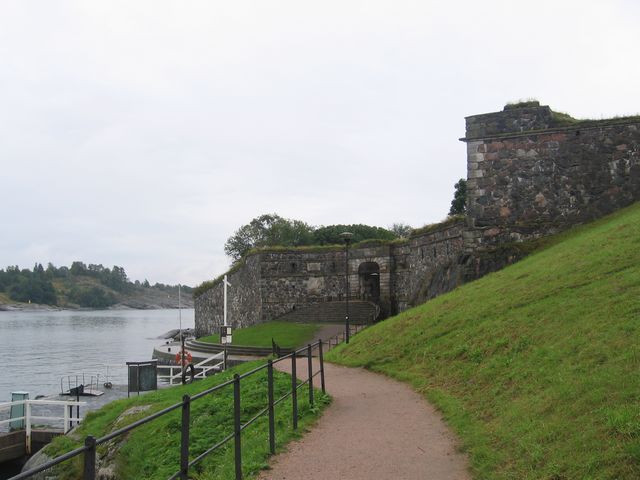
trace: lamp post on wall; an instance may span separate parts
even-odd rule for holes
[[[345,278],[346,282],[345,301],[346,308],[345,317],[345,340],[348,345],[349,342],[350,333],[349,316],[349,291],[350,293],[349,284],[349,247],[353,234],[350,232],[344,232],[340,234],[345,244]]]

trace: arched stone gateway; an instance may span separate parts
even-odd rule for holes
[[[378,304],[380,300],[380,268],[377,262],[363,262],[358,266],[359,288],[359,296],[361,300],[371,301]]]

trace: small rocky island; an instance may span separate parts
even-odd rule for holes
[[[12,266],[0,270],[0,310],[46,310],[69,309],[150,309],[193,308],[192,288],[188,286],[168,285],[157,283],[151,285],[148,281],[130,280],[122,267],[115,266],[110,268],[94,264],[86,265],[82,262],[75,262],[69,267],[56,267],[50,262],[46,268],[37,263],[32,270]]]

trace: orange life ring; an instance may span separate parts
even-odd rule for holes
[[[175,360],[177,365],[187,365],[191,363],[192,363],[193,358],[191,353],[185,350],[184,353],[184,360],[183,360],[181,352],[176,353]]]

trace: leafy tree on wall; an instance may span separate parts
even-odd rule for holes
[[[413,229],[410,225],[402,223],[394,223],[389,229],[396,237],[401,238],[408,238],[413,230]]]
[[[349,232],[353,234],[351,241],[355,243],[365,240],[392,240],[398,237],[393,232],[381,227],[372,226],[360,224],[345,225],[339,224],[337,225],[321,226],[314,231],[314,235],[315,239],[314,244],[323,245],[342,244],[343,240],[340,234],[344,232]]]
[[[293,246],[308,245],[313,242],[313,228],[304,222],[297,220],[291,220],[283,218],[276,214],[264,214],[255,218],[248,224],[241,226],[227,241],[224,247],[225,253],[231,257],[234,261],[238,260],[252,248],[277,245]]]
[[[451,207],[449,213],[451,215],[456,215],[465,214],[466,212],[467,183],[465,179],[460,179],[454,186],[455,189],[454,194],[454,198],[451,202]]]
[[[348,231],[353,233],[352,242],[374,239],[381,240],[394,240],[398,235],[391,231],[380,227],[359,224],[345,225],[334,225],[314,227],[302,221],[283,218],[276,214],[265,214],[251,220],[248,224],[241,226],[227,241],[224,248],[226,253],[236,262],[251,249],[256,247],[281,246],[329,245],[342,243],[341,233]]]

